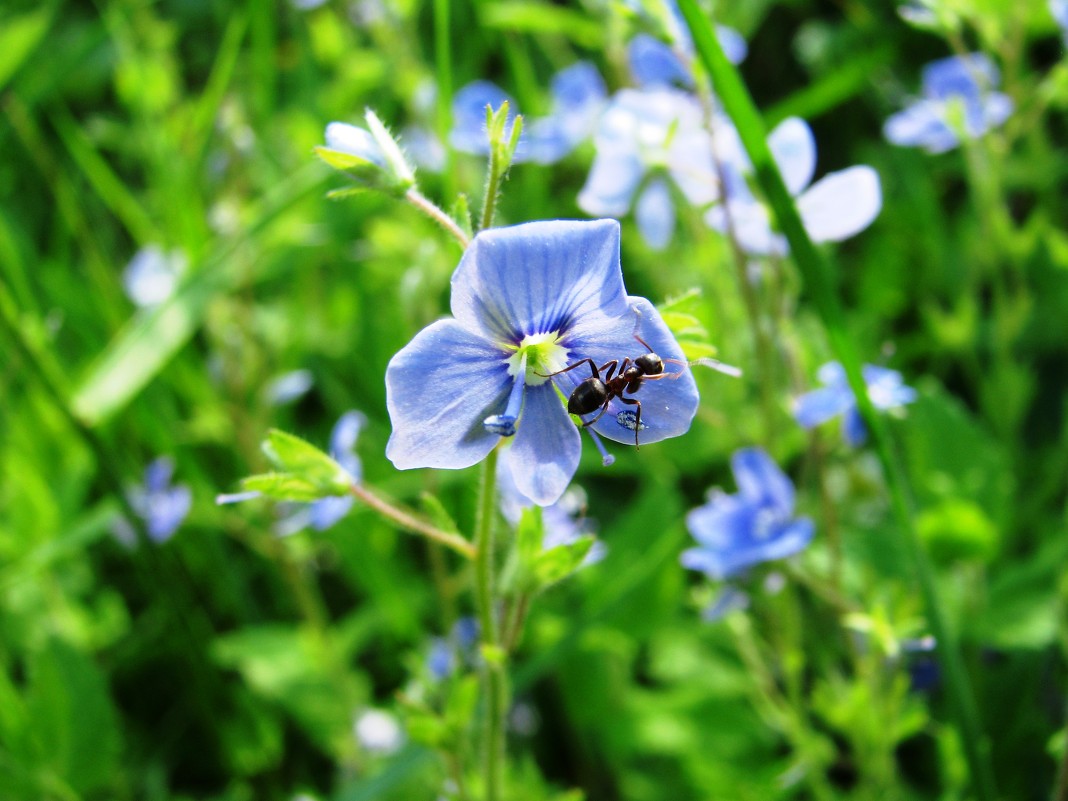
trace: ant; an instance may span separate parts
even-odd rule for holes
[[[635,447],[639,447],[638,433],[641,428],[641,402],[634,398],[624,396],[624,392],[635,395],[645,380],[655,380],[665,378],[678,378],[682,373],[664,373],[664,361],[638,334],[633,337],[649,351],[634,358],[612,359],[598,368],[592,358],[582,359],[558,371],[542,376],[549,377],[570,371],[588,363],[593,374],[577,385],[569,397],[567,406],[568,412],[579,416],[591,413],[600,408],[599,412],[592,420],[582,422],[582,427],[587,427],[597,422],[606,412],[612,399],[617,398],[624,404],[637,406],[636,413],[622,411],[619,416],[625,416],[627,423],[620,420],[620,424],[635,430]],[[667,362],[679,362],[670,358]],[[605,370],[604,378],[599,374]]]

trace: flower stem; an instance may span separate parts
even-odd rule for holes
[[[466,249],[470,241],[468,235],[463,231],[452,217],[412,186],[405,194],[405,198],[414,206],[436,222],[456,239],[462,248]]]
[[[482,635],[483,651],[483,678],[486,709],[483,750],[484,801],[497,801],[500,797],[501,771],[504,748],[504,717],[507,707],[507,691],[505,671],[506,656],[500,648],[498,627],[495,613],[493,569],[494,559],[494,523],[495,519],[497,450],[493,449],[483,463],[476,534],[476,600]]]
[[[874,410],[861,373],[861,363],[847,331],[841,301],[835,293],[830,267],[810,240],[768,148],[764,124],[736,69],[729,63],[717,41],[709,20],[702,14],[694,0],[679,0],[679,7],[691,33],[701,61],[711,77],[718,97],[736,126],[759,181],[788,240],[794,258],[815,303],[833,349],[844,368],[884,472],[892,506],[901,537],[911,557],[925,604],[929,625],[937,641],[949,695],[970,771],[975,795],[980,801],[993,801],[997,796],[989,756],[989,743],[981,731],[975,700],[953,635],[946,622],[933,571],[913,523],[907,481],[904,471],[893,454],[886,423]]]
[[[437,528],[419,519],[381,498],[365,487],[353,482],[349,487],[351,494],[378,513],[392,520],[403,528],[421,535],[450,548],[468,559],[473,559],[476,555],[475,547],[463,537]]]

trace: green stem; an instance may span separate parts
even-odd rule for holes
[[[446,546],[469,559],[475,558],[476,554],[475,548],[463,537],[437,528],[394,506],[360,484],[354,483],[349,486],[351,494],[378,513],[390,519],[403,528]]]
[[[463,231],[452,217],[413,187],[405,193],[405,199],[414,206],[436,222],[456,239],[462,248],[466,249],[470,241],[468,235]]]
[[[483,647],[483,678],[486,703],[485,734],[483,748],[484,797],[486,801],[497,801],[500,797],[501,773],[504,745],[504,717],[507,707],[507,692],[505,672],[505,654],[501,651],[494,599],[494,523],[495,519],[497,450],[493,449],[483,462],[476,536],[476,597]]]
[[[810,240],[768,148],[765,127],[754,104],[739,75],[723,54],[708,19],[701,13],[695,0],[679,0],[679,7],[686,20],[700,58],[728,115],[734,121],[760,184],[791,247],[791,251],[819,312],[834,352],[844,368],[860,412],[868,428],[888,485],[892,508],[919,582],[931,630],[937,641],[949,695],[968,762],[976,796],[981,801],[993,801],[997,795],[989,759],[989,745],[980,728],[978,714],[970,684],[959,653],[955,637],[947,625],[932,570],[913,523],[906,478],[891,449],[890,439],[885,421],[875,413],[861,373],[861,363],[847,331],[842,306],[834,288],[829,266]]]

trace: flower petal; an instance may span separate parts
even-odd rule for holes
[[[958,136],[946,122],[944,118],[944,104],[938,101],[926,100],[918,100],[899,112],[892,115],[886,120],[883,130],[884,137],[892,144],[909,147],[922,147],[928,152],[934,154],[945,152],[958,146]]]
[[[855,404],[852,391],[848,388],[822,387],[804,394],[797,398],[794,404],[793,414],[796,421],[804,428],[811,428],[821,424],[844,412]]]
[[[556,502],[565,491],[578,466],[581,448],[581,440],[578,429],[572,422],[550,382],[542,385],[527,387],[523,414],[513,442],[502,457],[519,493],[539,505],[546,506]]]
[[[516,344],[526,335],[561,331],[591,313],[622,315],[627,311],[619,255],[619,224],[613,220],[583,221],[539,221],[483,231],[471,242],[452,278],[451,309],[458,322],[469,331],[477,331],[494,341]]]
[[[675,209],[668,184],[662,179],[654,179],[642,192],[638,199],[635,211],[636,222],[644,240],[654,250],[663,250],[670,243],[675,227]]]
[[[1001,80],[996,65],[983,53],[972,53],[964,56],[952,56],[931,62],[923,68],[922,77],[923,93],[930,98],[944,100],[951,97],[976,98],[982,92],[997,86]]]
[[[670,46],[647,34],[640,33],[631,40],[627,54],[631,73],[637,85],[646,88],[678,85],[688,87],[693,86],[693,78]]]
[[[553,99],[551,115],[570,149],[589,136],[593,131],[607,98],[605,83],[599,72],[591,62],[580,61],[560,71],[552,78],[550,90]]]
[[[610,360],[633,359],[646,351],[645,346],[635,339],[635,333],[657,354],[666,361],[672,359],[685,362],[684,354],[654,306],[647,299],[633,296],[627,299],[631,311],[617,317],[591,314],[577,320],[561,344],[568,348],[571,361],[590,357],[600,366]],[[693,376],[688,365],[667,363],[664,372],[678,377],[644,381],[634,399],[641,401],[641,418],[640,443],[645,444],[680,435],[687,431],[696,412],[699,396]],[[634,430],[616,420],[619,413],[636,411],[636,406],[622,403],[616,398],[611,403],[607,412],[594,426],[598,433],[609,439],[626,444],[634,444]],[[588,377],[588,372],[580,368],[553,378],[568,397],[576,385]]]
[[[740,449],[733,454],[731,460],[732,470],[741,495],[746,499],[762,507],[771,507],[787,516],[793,513],[795,499],[794,488],[790,480],[767,453],[759,448],[753,447]]]
[[[374,138],[367,130],[347,123],[337,122],[332,122],[327,125],[324,138],[329,149],[359,157],[382,167],[386,166],[385,158]]]
[[[619,146],[611,147],[600,146],[585,184],[577,198],[578,206],[590,215],[601,217],[621,217],[628,211],[634,193],[642,177],[644,169],[637,151]]]
[[[848,445],[852,447],[858,447],[864,444],[867,438],[867,429],[860,413],[856,406],[852,406],[845,413],[843,417],[842,432],[843,438]]]
[[[820,242],[843,240],[854,235],[870,225],[882,208],[881,188],[878,174],[873,168],[861,165],[827,175],[802,194],[796,203],[805,227],[813,241]]]
[[[797,195],[810,183],[815,170],[816,158],[816,145],[811,129],[805,121],[799,118],[793,117],[784,120],[768,135],[768,145],[791,195]]]
[[[478,463],[497,444],[499,437],[486,431],[481,423],[487,416],[502,410],[512,384],[503,352],[480,336],[467,331],[456,320],[446,319],[435,322],[420,332],[390,360],[386,373],[387,405],[393,428],[385,453],[398,469],[429,467],[458,469]]]

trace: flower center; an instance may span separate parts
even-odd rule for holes
[[[529,386],[540,386],[548,380],[548,374],[556,372],[567,366],[568,350],[559,344],[559,332],[555,332],[527,335],[516,345],[506,345],[507,349],[515,352],[507,359],[510,376],[518,378],[522,369],[524,356],[526,361],[524,383]]]

